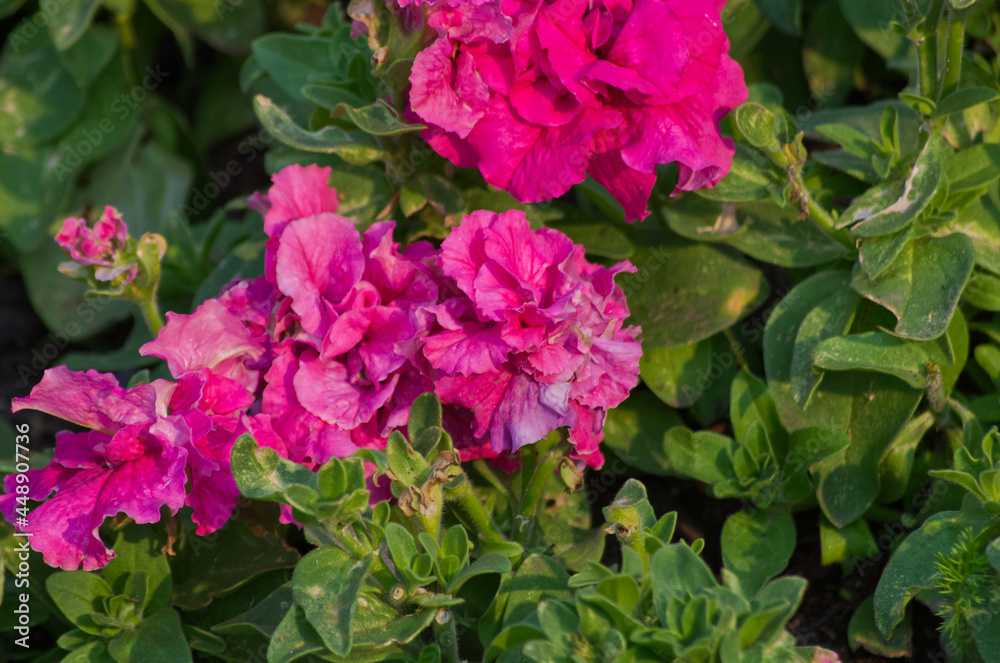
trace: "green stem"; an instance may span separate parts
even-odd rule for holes
[[[922,35],[917,44],[918,56],[918,83],[920,95],[932,100],[937,99],[938,83],[938,55],[937,24],[942,15],[944,0],[932,0],[931,8],[922,27]]]
[[[645,537],[640,527],[639,531],[634,532],[630,538],[626,543],[639,555],[643,562],[645,571],[648,572],[650,568],[650,557],[645,542]]]
[[[456,500],[465,512],[472,520],[476,526],[480,537],[484,540],[498,542],[505,540],[480,501],[471,488],[471,483],[468,476],[452,493],[452,499]]]
[[[435,640],[441,649],[441,659],[442,663],[460,663],[456,622],[454,615],[449,610],[443,609],[437,613],[433,622],[433,628],[435,636]]]
[[[415,515],[421,526],[424,531],[440,543],[440,523],[442,510],[443,492],[441,486],[435,486],[432,490],[431,499],[435,509],[429,514],[424,514],[422,510],[416,510]]]
[[[159,311],[156,301],[156,293],[152,292],[148,297],[136,302],[139,307],[145,323],[154,337],[155,338],[164,325],[163,319]]]
[[[500,495],[510,507],[514,507],[514,499],[509,487],[504,484],[504,483],[490,465],[483,459],[478,459],[473,462],[473,466],[476,470]]]
[[[965,39],[965,14],[960,14],[949,8],[946,29],[945,25],[945,19],[942,19],[940,32],[946,31],[947,36],[945,69],[942,83],[941,94],[942,98],[956,91],[959,83]]]
[[[791,171],[794,186],[801,200],[805,202],[809,217],[825,232],[831,237],[846,247],[853,250],[855,245],[847,230],[836,228],[836,221],[833,216],[814,199],[804,181],[800,167],[793,167]]]
[[[342,529],[334,527],[324,527],[325,531],[329,533],[341,546],[359,560],[364,558],[369,553],[354,536],[350,535]],[[382,585],[383,589],[391,587],[396,581],[395,577],[385,564],[380,555],[375,554],[370,574]]]
[[[547,481],[554,473],[564,455],[565,443],[561,442],[550,451],[535,468],[530,480],[523,492],[518,516],[515,520],[516,538],[517,542],[523,544],[529,539],[534,524],[535,518]]]

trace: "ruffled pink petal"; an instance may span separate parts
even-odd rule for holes
[[[527,444],[534,444],[559,427],[569,423],[568,404],[569,384],[561,383],[550,385],[538,383],[525,374],[520,372],[515,374],[494,412],[490,433],[491,446],[494,451],[515,451]]]
[[[165,360],[172,375],[178,377],[190,371],[197,371],[202,369],[219,370],[224,375],[229,373],[235,359],[254,361],[260,357],[264,349],[249,329],[217,299],[207,299],[190,316],[167,312],[167,321],[155,340],[145,344],[139,350],[140,354],[156,356]]]
[[[294,386],[297,398],[307,410],[327,423],[348,431],[371,419],[375,412],[388,402],[399,376],[393,376],[384,382],[375,384],[353,380],[346,364],[336,361],[323,361],[311,351],[304,354],[294,378]]]
[[[151,420],[156,416],[156,392],[148,385],[140,385],[128,390],[122,389],[114,376],[91,370],[84,372],[71,371],[64,366],[58,366],[45,371],[41,380],[32,390],[28,397],[13,399],[12,412],[31,409],[47,413],[87,428],[112,434],[123,426]]]
[[[421,51],[414,60],[411,77],[410,107],[423,121],[434,124],[465,139],[476,123],[485,113],[489,98],[488,88],[476,71],[474,59],[467,54],[460,54],[453,59],[454,43],[447,39],[441,39]]]
[[[264,228],[269,237],[276,238],[281,236],[287,223],[294,220],[328,212],[332,213],[337,211],[339,202],[336,190],[328,185],[331,168],[312,165],[302,166],[293,163],[272,176],[273,185],[266,195],[268,207],[265,211]]]
[[[351,221],[338,215],[324,213],[289,222],[277,251],[277,285],[282,292],[292,300],[292,308],[301,319],[302,328],[308,333],[316,334],[328,319],[324,302],[338,302],[363,275],[365,265],[360,238]]]

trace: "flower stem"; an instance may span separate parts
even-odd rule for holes
[[[459,655],[457,631],[455,618],[452,612],[446,609],[441,609],[434,618],[433,627],[436,642],[439,646],[441,650],[441,661],[444,663],[459,663],[460,659]]]
[[[473,461],[473,465],[476,470],[500,495],[510,507],[514,507],[514,500],[510,489],[500,478],[490,465],[483,459],[478,459]]]
[[[154,337],[154,339],[165,324],[157,306],[155,291],[147,297],[136,301],[142,314],[145,323]]]
[[[942,18],[939,31],[947,34],[945,67],[940,95],[942,98],[956,91],[960,79],[962,58],[964,53],[965,33],[965,14],[958,14],[953,10],[949,8],[946,19]]]
[[[563,441],[551,449],[535,468],[530,480],[524,489],[519,511],[519,516],[515,519],[516,537],[517,542],[523,544],[528,540],[533,529],[537,511],[543,495],[545,486],[549,478],[555,471],[563,457],[566,445]]]
[[[480,537],[485,540],[497,542],[504,541],[504,537],[493,522],[490,516],[471,488],[471,483],[468,476],[451,494],[451,498],[457,501],[476,526]]]
[[[918,83],[920,95],[929,99],[936,100],[938,89],[938,49],[937,28],[938,20],[942,16],[944,0],[932,0],[931,8],[922,27],[921,37],[917,43],[918,57]]]
[[[836,221],[833,216],[814,199],[803,179],[800,167],[791,167],[791,174],[793,185],[797,194],[804,203],[809,217],[826,233],[835,240],[851,250],[856,245],[845,228],[836,229]]]

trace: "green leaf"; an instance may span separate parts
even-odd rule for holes
[[[727,249],[677,238],[661,231],[633,228],[628,229],[630,236],[637,249],[632,261],[637,268],[636,274],[623,274],[617,279],[627,297],[632,314],[631,323],[641,325],[644,331],[643,349],[684,345],[706,338],[728,328],[756,308],[767,293],[767,285],[760,271]]]
[[[188,663],[192,662],[191,653],[184,635],[179,614],[171,608],[164,608],[145,619],[134,629],[126,631],[112,639],[108,644],[108,652],[117,663],[134,663],[140,661],[144,663]]]
[[[898,377],[914,388],[925,388],[929,385],[928,365],[931,357],[917,344],[879,331],[830,338],[818,344],[812,352],[813,364],[822,369],[838,371],[849,370],[871,370]]]
[[[81,619],[102,608],[102,600],[113,595],[110,585],[97,575],[82,571],[58,571],[50,575],[45,582],[46,589],[53,601],[63,614],[75,625],[80,626]]]
[[[686,476],[710,484],[714,484],[736,476],[730,458],[735,450],[736,444],[731,438],[709,431],[700,431],[693,433],[686,428],[678,427],[668,431],[663,444],[670,469]]]
[[[766,151],[775,151],[780,150],[781,145],[775,138],[773,133],[775,117],[773,113],[761,104],[752,102],[747,102],[737,108],[734,115],[738,129],[751,145]]]
[[[753,596],[772,578],[785,570],[795,548],[796,534],[794,521],[787,511],[754,510],[737,512],[729,517],[722,528],[721,545],[724,566],[739,578],[741,589],[746,596]]]
[[[84,105],[85,91],[76,84],[71,73],[60,62],[58,53],[47,35],[40,34],[23,45],[7,42],[0,60],[0,105],[3,109],[0,119],[0,146],[9,147],[27,142],[37,144],[55,138],[72,124]]]
[[[1000,311],[1000,277],[982,270],[974,270],[962,294],[964,300],[978,308],[995,312]]]
[[[856,610],[849,623],[847,636],[852,649],[856,650],[859,646],[863,646],[866,650],[876,655],[897,658],[912,655],[912,627],[908,618],[896,626],[890,634],[884,636],[876,627],[873,605],[873,597],[868,597]]]
[[[977,265],[995,274],[1000,275],[1000,183],[992,182],[984,194],[976,197],[974,201],[959,212],[953,224],[954,229],[958,230],[969,236],[975,247]]]
[[[254,99],[254,107],[258,117],[266,129],[284,143],[309,152],[336,154],[346,161],[356,165],[365,165],[382,157],[382,151],[363,131],[347,132],[335,126],[328,126],[316,132],[311,132],[295,124],[288,114],[267,97],[258,94]]]
[[[705,562],[684,543],[666,545],[653,555],[650,562],[650,576],[653,592],[653,599],[657,614],[662,625],[668,623],[666,616],[667,606],[671,599],[689,600],[691,595],[696,595],[706,590],[717,587],[714,575]]]
[[[83,32],[78,41],[68,50],[60,50],[59,58],[63,66],[72,74],[77,85],[86,89],[102,71],[117,51],[120,37],[118,30],[104,26],[96,25]],[[103,117],[107,117],[107,97],[101,99],[102,103]],[[88,90],[88,102],[95,94]],[[53,23],[48,25],[51,29]]]
[[[934,423],[934,416],[932,412],[924,412],[907,423],[897,436],[880,463],[880,488],[878,504],[892,504],[903,497],[910,482],[916,449],[924,435]]]
[[[369,134],[380,136],[398,135],[404,133],[424,130],[427,126],[418,124],[409,124],[403,121],[395,110],[383,102],[357,108],[346,107],[347,116],[362,130]]]
[[[811,427],[798,429],[789,435],[789,453],[782,465],[783,470],[790,476],[797,472],[806,470],[827,457],[844,450],[850,445],[850,438],[842,431],[834,429],[818,427]]]
[[[889,27],[892,21],[904,23],[906,19],[901,8],[890,2],[868,2],[864,0],[839,0],[844,17],[861,40],[875,51],[884,59],[889,60],[903,56],[907,50],[909,43],[906,37],[893,31]]]
[[[254,499],[273,501],[280,501],[287,487],[296,484],[317,490],[317,479],[315,474],[307,468],[282,458],[272,449],[265,447],[259,447],[251,435],[243,434],[233,445],[231,463],[234,480],[244,496]]]
[[[891,265],[917,234],[916,226],[911,225],[893,234],[860,240],[858,243],[860,267],[867,276],[874,279],[883,274]]]
[[[514,624],[500,632],[485,651],[483,661],[486,663],[490,663],[505,652],[517,652],[524,643],[545,638],[545,633],[534,626],[523,624]]]
[[[72,651],[68,655],[61,659],[61,663],[116,663],[115,659],[112,658],[108,652],[107,644],[101,640],[93,640]]]
[[[589,221],[583,222],[554,222],[546,225],[567,235],[575,243],[583,245],[588,255],[616,260],[623,260],[629,258],[634,253],[634,247],[624,232],[618,227],[610,223],[593,222]]]
[[[730,41],[730,56],[738,60],[751,51],[756,44],[761,40],[771,27],[770,23],[759,10],[754,0],[730,0],[726,5],[722,17],[725,24],[725,32]]]
[[[991,184],[1000,178],[1000,145],[992,144],[976,144],[954,153],[947,157],[945,163],[945,172],[948,179],[949,193],[972,190]]]
[[[145,572],[145,600],[139,610],[149,613],[156,612],[170,603],[172,580],[170,567],[162,550],[162,546],[156,537],[152,525],[131,523],[119,532],[114,546],[115,556],[102,571],[105,580],[115,594],[124,594],[126,581],[132,573],[139,571]]]
[[[443,433],[442,422],[442,407],[439,398],[432,391],[420,395],[414,401],[410,409],[408,424],[408,436],[411,443],[417,451],[426,456],[438,443]]]
[[[561,565],[553,558],[535,553],[528,556],[516,571],[507,591],[502,626],[511,626],[535,614],[538,606],[543,600],[568,599],[572,596],[568,587],[568,575]]]
[[[851,397],[846,406],[846,414],[850,417],[847,432],[851,440],[851,447],[822,461],[819,466],[817,494],[824,514],[840,528],[858,518],[873,504],[879,493],[879,465],[897,434],[916,408],[921,392],[907,388],[894,378],[858,372],[841,375],[852,375],[858,381],[849,386]],[[829,383],[832,391],[839,386],[831,379]]]
[[[918,340],[929,340],[941,335],[947,329],[960,297],[971,274],[975,257],[973,242],[960,232],[942,237],[924,237],[909,243],[882,275],[873,280],[857,267],[851,285],[858,293],[886,307],[894,313],[898,321],[894,330],[895,335]]]
[[[330,651],[339,656],[346,656],[352,647],[352,620],[362,586],[373,561],[371,554],[358,562],[346,552],[331,545],[311,551],[298,563],[293,576],[293,591],[296,604],[301,607],[306,617]]]
[[[47,28],[50,36],[54,44],[59,51],[65,51],[86,35],[96,12],[101,4],[101,0],[69,0],[66,2],[55,5],[56,11],[50,13]]]
[[[848,330],[855,316],[859,298],[855,293],[846,288],[846,278],[843,278],[844,288],[821,300],[803,319],[795,337],[791,359],[791,390],[796,403],[801,407],[805,408],[821,382],[823,375],[813,369],[813,355],[815,348],[825,340],[838,336]],[[838,272],[838,281],[842,277],[846,277],[846,273]]]
[[[252,528],[242,521],[230,520],[223,528],[208,536],[191,537],[176,559],[174,565],[175,576],[172,603],[182,609],[191,610],[205,606],[220,594],[246,583],[265,571],[294,567],[300,555],[275,535],[259,528]],[[242,551],[239,555],[233,555],[234,550]]]
[[[841,145],[849,153],[866,160],[870,159],[874,151],[869,135],[859,129],[852,126],[841,124],[822,124],[815,127],[817,132]]]
[[[731,416],[735,438],[747,447],[750,427],[755,422],[760,422],[766,434],[767,442],[770,448],[770,456],[779,464],[788,455],[788,435],[776,411],[773,398],[764,382],[752,374],[745,366],[733,381],[731,389]]]
[[[183,631],[191,649],[197,651],[218,655],[225,652],[227,645],[225,640],[214,634],[197,626],[189,624],[183,624]]]
[[[934,115],[936,119],[971,108],[978,105],[1000,99],[1000,93],[991,88],[978,86],[959,89],[940,100]]]
[[[165,149],[155,142],[150,141],[137,150],[124,149],[118,153],[122,157],[107,159],[98,164],[92,174],[94,181],[86,193],[89,200],[99,200],[118,209],[127,224],[131,235],[136,238],[147,232],[166,233],[170,222],[178,222],[184,217],[184,204],[188,198],[193,176],[192,165],[176,154]],[[111,134],[105,138],[119,140],[125,137],[119,134]],[[98,82],[99,86],[106,76],[102,75]],[[85,116],[91,112],[89,104]]]
[[[757,0],[757,4],[761,12],[781,31],[793,36],[800,36],[802,31],[802,0]]]
[[[664,402],[675,408],[685,408],[690,406],[702,396],[714,358],[715,343],[709,338],[689,345],[670,348],[650,348],[645,351],[639,361],[640,374],[644,383]]]
[[[327,73],[331,64],[329,56],[330,42],[325,38],[285,33],[271,33],[254,40],[252,47],[254,57],[259,65],[272,77],[283,90],[297,100],[305,100],[302,89],[313,82],[314,78]]]
[[[397,610],[380,599],[374,591],[367,587],[363,589],[354,612],[353,623],[353,646],[350,657],[354,658],[359,647],[368,646],[385,647],[389,645],[405,644],[413,640],[432,623],[437,611],[433,609],[418,609],[415,613],[401,615]],[[373,660],[385,660],[377,658]]]
[[[798,220],[797,206],[790,205],[780,208],[771,201],[741,205],[735,214],[747,231],[735,233],[723,241],[755,259],[785,267],[813,267],[846,257],[846,248],[818,228],[815,224]]]
[[[279,624],[272,637],[267,652],[267,663],[288,663],[313,653],[323,652],[327,650],[323,641],[306,618],[303,609],[297,605],[292,604]]]
[[[466,581],[480,575],[508,573],[511,569],[510,560],[505,556],[498,553],[489,553],[484,555],[459,571],[451,580],[447,588],[447,592],[453,594],[457,592]]]
[[[961,511],[947,511],[936,514],[923,523],[919,530],[910,534],[897,549],[883,571],[875,592],[873,605],[875,621],[880,631],[885,635],[891,634],[903,619],[908,601],[921,590],[932,588],[938,573],[935,564],[938,554],[948,554],[964,529],[970,528],[979,532],[993,522],[993,517],[981,507],[974,497],[967,495]]]
[[[269,638],[277,629],[289,610],[293,602],[292,582],[288,582],[275,590],[259,603],[246,612],[223,622],[211,628],[216,631],[225,635],[244,633],[251,631],[255,631]]]
[[[666,476],[668,463],[664,451],[664,437],[667,431],[683,424],[678,415],[668,408],[664,408],[655,396],[644,390],[634,389],[626,401],[609,411],[605,422],[603,443],[613,450],[619,461],[623,462],[626,468],[634,468],[643,472],[659,476]],[[617,461],[611,465],[619,466]]]
[[[704,198],[726,202],[746,202],[760,200],[769,197],[768,188],[774,184],[782,184],[784,180],[783,174],[762,151],[741,142],[737,142],[735,155],[729,173],[712,188],[698,189],[695,193]]]
[[[917,219],[930,203],[944,178],[944,159],[940,139],[932,137],[916,160],[912,171],[906,182],[902,196],[893,204],[854,225],[850,231],[854,237],[875,237],[892,234],[904,228]]]
[[[821,513],[819,530],[820,534],[821,562],[824,565],[829,565],[848,562],[880,554],[880,549],[865,519],[859,519],[841,528],[834,525]]]
[[[837,0],[823,0],[811,13],[803,40],[803,66],[813,97],[825,104],[839,105],[844,102],[854,85],[854,73],[861,61],[865,49],[843,16]]]

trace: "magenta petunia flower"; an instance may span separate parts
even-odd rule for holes
[[[435,388],[442,401],[473,412],[473,435],[490,441],[493,452],[510,452],[537,441],[560,426],[568,426],[577,455],[596,467],[603,461],[598,448],[607,409],[619,404],[637,383],[640,348],[637,327],[622,327],[628,312],[621,289],[613,284],[614,274],[635,269],[625,261],[610,269],[586,262],[582,249],[561,233],[546,228],[532,232],[522,211],[501,213],[477,212],[467,216],[442,244],[439,261],[444,277],[452,283],[453,297],[424,311],[433,318],[433,329],[422,341],[423,354],[436,371]]]
[[[31,533],[31,546],[42,553],[47,564],[67,569],[91,570],[102,567],[115,555],[96,534],[105,518],[124,513],[139,523],[157,522],[164,506],[174,513],[184,505],[192,506],[198,534],[207,534],[223,526],[234,508],[238,493],[229,468],[229,456],[237,421],[232,415],[251,404],[253,399],[240,384],[226,378],[211,379],[207,373],[189,372],[176,384],[163,380],[124,389],[113,376],[92,371],[75,372],[60,366],[47,371],[28,397],[14,399],[12,410],[33,409],[51,414],[91,430],[82,433],[64,432],[57,435],[53,460],[46,468],[28,471],[30,489],[26,497],[39,502],[22,530]],[[12,523],[17,502],[15,475],[9,475],[4,482],[5,495],[0,496],[0,511]]]
[[[478,167],[489,184],[507,190],[524,203],[556,198],[589,175],[605,186],[623,206],[628,220],[644,218],[657,164],[677,162],[680,176],[675,193],[714,185],[728,172],[734,152],[732,142],[722,137],[717,124],[732,109],[747,99],[741,68],[728,56],[729,43],[721,27],[720,12],[725,0],[554,0],[505,0],[502,16],[469,24],[456,33],[456,21],[430,11],[428,22],[438,30],[438,40],[417,54],[411,76],[410,109],[430,127],[422,134],[435,150],[461,167]],[[455,11],[466,11],[473,3],[459,3]],[[508,22],[514,27],[508,38],[497,38],[506,32]]]

